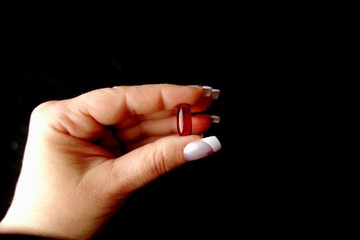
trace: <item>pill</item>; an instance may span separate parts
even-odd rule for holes
[[[191,134],[192,130],[192,119],[190,106],[187,104],[182,103],[177,106],[177,130],[179,135],[182,136],[186,136]]]

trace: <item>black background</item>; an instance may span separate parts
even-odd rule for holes
[[[221,236],[270,235],[274,236],[285,235],[289,230],[301,234],[310,227],[302,221],[308,212],[308,207],[317,204],[312,196],[313,187],[307,193],[308,180],[313,174],[312,170],[301,171],[312,164],[307,155],[308,149],[313,147],[312,142],[302,142],[308,119],[301,114],[303,110],[298,97],[304,86],[309,87],[306,76],[309,67],[304,46],[299,44],[298,36],[285,26],[279,29],[277,23],[243,18],[225,14],[219,19],[216,15],[185,26],[180,18],[176,23],[163,24],[160,28],[156,23],[143,21],[137,25],[128,27],[124,24],[98,25],[94,22],[83,24],[78,22],[71,29],[61,23],[40,28],[24,22],[22,28],[12,28],[9,34],[5,34],[2,47],[3,69],[1,73],[2,85],[3,123],[2,152],[0,180],[1,187],[0,214],[4,215],[10,202],[21,165],[21,160],[26,138],[29,117],[32,109],[42,101],[72,97],[96,88],[151,83],[199,84],[208,85],[221,90],[220,97],[212,105],[208,112],[221,116],[221,123],[213,125],[206,135],[216,135],[222,143],[222,149],[208,158],[189,163],[158,179],[136,192],[100,234],[99,238],[107,239],[128,235],[132,237],[169,235],[174,236]]]
[[[1,161],[0,181],[1,185],[0,214],[4,216],[9,205],[20,169],[22,156],[26,141],[29,117],[33,108],[43,101],[73,97],[93,89],[118,85],[132,85],[152,83],[199,84],[212,86],[221,90],[220,98],[214,102],[208,112],[221,116],[221,123],[213,125],[206,135],[217,135],[223,146],[221,151],[201,161],[192,162],[158,179],[136,192],[102,232],[98,238],[128,234],[132,236],[142,235],[144,231],[155,236],[165,230],[183,233],[190,232],[201,235],[207,232],[223,232],[238,228],[238,224],[229,219],[240,218],[234,206],[235,197],[243,191],[244,183],[235,183],[241,176],[242,170],[232,175],[235,165],[242,158],[235,156],[229,157],[227,153],[229,139],[225,138],[228,118],[240,118],[241,107],[238,94],[232,95],[229,90],[239,84],[239,79],[229,74],[229,70],[238,65],[235,49],[226,45],[233,40],[230,35],[214,31],[214,27],[208,28],[205,35],[194,32],[185,36],[174,32],[163,37],[154,37],[153,31],[143,32],[133,37],[114,30],[87,30],[82,32],[50,31],[37,32],[30,27],[12,36],[8,36],[6,43],[2,47],[5,63],[1,78],[4,80],[2,100],[3,106],[3,147],[4,156]],[[234,108],[235,116],[228,115],[224,110]],[[230,106],[226,104],[227,99],[234,99]],[[232,130],[231,138],[236,138],[236,134]]]

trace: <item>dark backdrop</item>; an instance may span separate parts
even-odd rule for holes
[[[20,169],[22,156],[26,141],[30,113],[37,104],[47,100],[69,98],[93,89],[118,85],[128,85],[152,83],[201,84],[221,89],[220,98],[214,102],[208,112],[221,116],[221,122],[212,126],[206,135],[217,135],[223,146],[221,151],[201,161],[192,162],[158,179],[136,192],[102,232],[100,236],[115,236],[128,233],[134,236],[141,235],[145,231],[154,236],[165,230],[182,233],[189,231],[201,235],[205,232],[218,232],[225,233],[238,227],[235,205],[231,204],[242,189],[241,185],[235,185],[233,181],[241,176],[241,169],[238,176],[233,175],[234,163],[240,159],[236,156],[228,157],[227,151],[230,140],[225,138],[228,118],[238,118],[237,96],[226,92],[238,84],[238,79],[229,77],[228,71],[235,65],[237,59],[231,60],[227,59],[235,49],[230,49],[226,44],[230,41],[230,36],[222,36],[229,39],[219,41],[211,40],[212,34],[195,38],[172,35],[155,41],[147,34],[131,38],[116,34],[86,32],[87,34],[62,35],[54,34],[32,34],[9,39],[3,46],[5,65],[2,73],[3,91],[2,99],[3,111],[3,123],[2,150],[5,154],[0,163],[0,182],[1,186],[0,217],[4,216],[9,205]],[[229,109],[225,99],[233,99],[236,116],[226,115],[225,109]]]
[[[190,30],[170,25],[157,32],[149,25],[144,29],[133,28],[130,33],[121,26],[109,30],[76,27],[69,31],[65,29],[54,31],[44,28],[40,34],[31,30],[4,35],[5,43],[1,44],[3,62],[1,74],[2,86],[1,98],[3,135],[1,147],[4,154],[0,163],[0,182],[1,186],[0,213],[2,217],[10,203],[21,164],[31,110],[38,104],[47,100],[72,97],[96,88],[124,85],[155,83],[198,84],[208,85],[221,90],[220,98],[214,102],[208,112],[221,116],[221,122],[212,126],[206,135],[216,135],[222,143],[222,150],[207,158],[187,164],[163,176],[136,192],[101,233],[99,238],[109,239],[128,234],[132,237],[165,235],[171,238],[180,234],[191,236],[202,236],[241,237],[249,234],[253,236],[261,235],[272,236],[286,235],[290,231],[295,235],[309,229],[309,211],[313,204],[314,189],[309,193],[309,180],[314,172],[307,150],[312,146],[310,140],[304,141],[309,120],[303,113],[306,109],[300,106],[310,96],[306,89],[312,86],[307,74],[310,57],[306,55],[305,47],[298,43],[296,34],[292,35],[286,28],[276,28],[274,24],[261,21],[256,24],[241,23],[225,18],[225,20],[197,24]]]

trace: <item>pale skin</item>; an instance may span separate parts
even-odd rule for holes
[[[203,112],[211,106],[212,98],[203,96],[201,88],[168,84],[154,84],[150,85],[126,86],[98,89],[67,100],[45,102],[34,109],[31,116],[28,137],[23,159],[23,164],[12,203],[0,225],[0,233],[11,233],[30,234],[67,239],[88,239],[94,236],[111,218],[133,192],[162,175],[186,163],[183,154],[184,147],[191,142],[201,139],[201,135],[209,129],[211,123],[209,118],[200,116],[193,118],[193,134],[189,136],[181,136],[177,135],[175,109],[179,103],[190,103],[192,112]]]

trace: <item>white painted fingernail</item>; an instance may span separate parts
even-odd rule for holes
[[[203,85],[188,85],[190,86],[200,88],[203,90],[203,95],[204,97],[208,97],[212,95],[212,87]]]
[[[208,118],[210,119],[211,123],[219,123],[221,119],[221,117],[216,115],[209,114],[195,113],[191,116],[194,116]]]
[[[191,161],[203,158],[212,154],[220,150],[221,149],[221,145],[219,140],[218,140],[216,136],[210,136],[190,143],[185,146],[184,151],[184,156],[187,161]]]
[[[211,122],[214,123],[219,123],[221,118],[219,117],[221,116],[214,115],[210,115]]]
[[[218,89],[212,89],[211,92],[211,96],[213,100],[215,100],[219,98],[220,90]]]

